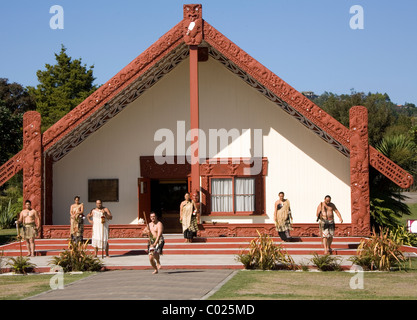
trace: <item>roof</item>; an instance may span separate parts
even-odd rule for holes
[[[217,61],[263,95],[346,156],[349,157],[349,141],[350,131],[339,122],[248,54],[202,18],[201,5],[184,5],[184,18],[146,50],[80,104],[43,133],[42,141],[44,152],[51,157],[52,161],[58,161],[79,144],[146,91],[189,56],[189,45],[207,46],[209,56]],[[401,187],[406,188],[412,184],[413,177],[375,149],[370,147],[370,164],[383,173]]]

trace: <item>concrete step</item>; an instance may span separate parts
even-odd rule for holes
[[[165,241],[164,254],[173,255],[202,255],[206,254],[227,255],[236,255],[246,251],[250,244],[252,237],[235,237],[198,238],[192,243],[184,243],[182,236],[176,235],[165,235]],[[122,239],[109,239],[109,255],[142,255],[147,254],[147,238],[124,238]],[[295,238],[293,242],[283,242],[278,238],[273,238],[275,244],[279,245],[291,255],[319,254],[323,254],[322,245],[319,238]],[[36,254],[39,256],[50,256],[57,255],[68,247],[68,240],[64,239],[36,239]],[[346,255],[351,255],[355,254],[360,238],[348,237],[350,238],[340,238],[334,238],[332,246],[335,254]],[[4,256],[16,256],[20,255],[20,246],[24,255],[27,253],[26,242],[15,242],[1,246],[0,251],[2,251]]]

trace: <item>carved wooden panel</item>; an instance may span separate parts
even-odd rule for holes
[[[24,153],[25,152],[21,151],[14,156],[0,167],[0,187],[4,184],[9,180],[16,174],[21,170],[23,169],[23,165]]]
[[[413,176],[399,166],[397,165],[388,158],[371,146],[370,145],[369,152],[370,164],[376,169],[387,177],[392,181],[402,188],[409,188],[413,183]]]
[[[353,235],[369,235],[370,231],[370,202],[369,179],[369,156],[368,133],[368,116],[367,109],[362,106],[355,106],[350,109],[350,168],[351,190],[351,207],[352,229]]]
[[[183,7],[183,18],[184,40],[185,44],[190,45],[198,45],[202,42],[203,38],[203,29],[202,8],[202,4],[185,4]]]
[[[36,210],[40,215],[42,212],[42,177],[43,173],[42,168],[42,152],[41,117],[39,113],[35,111],[29,111],[24,114],[23,121],[23,148],[24,152],[23,171],[23,201],[30,200],[32,204],[32,208]]]

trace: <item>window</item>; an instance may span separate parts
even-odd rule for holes
[[[233,177],[231,178],[211,178],[211,211],[214,212],[234,213],[241,212],[255,212],[255,178],[249,177],[242,178],[238,177]]]

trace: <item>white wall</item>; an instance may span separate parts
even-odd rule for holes
[[[287,198],[290,199],[295,223],[314,222],[316,206],[329,193],[342,214],[345,222],[350,222],[349,160],[294,119],[226,69],[219,63],[211,59],[199,64],[200,78],[200,126],[208,136],[209,129],[249,129],[263,129],[263,156],[268,158],[268,174],[266,178],[266,217],[223,217],[203,218],[207,220],[246,223],[272,222],[273,206],[279,191],[284,191]],[[69,208],[75,195],[80,195],[87,211],[94,207],[94,203],[87,203],[87,187],[88,179],[111,178],[119,178],[119,202],[104,203],[112,212],[114,216],[113,224],[132,223],[137,217],[138,206],[137,197],[137,178],[140,177],[139,157],[153,155],[156,148],[161,145],[161,141],[154,141],[154,133],[161,128],[167,128],[176,133],[177,120],[185,121],[185,129],[189,130],[189,63],[187,59],[134,102],[54,165],[53,182],[53,224],[69,224]],[[248,138],[252,132],[248,131],[227,148],[218,152],[215,156],[222,157],[235,156],[243,158],[252,154]],[[209,155],[208,144],[206,154]]]
[[[186,120],[187,131],[189,127],[189,97],[188,60],[186,60],[126,108],[54,165],[53,170],[53,224],[69,224],[69,209],[75,195],[80,195],[82,201],[88,210],[94,208],[95,202],[88,203],[88,179],[113,178],[119,178],[119,202],[112,202],[104,203],[111,211],[114,216],[112,223],[117,224],[125,224],[133,222],[138,216],[137,180],[140,175],[140,169],[139,156],[153,155],[156,147],[162,143],[154,140],[154,134],[158,129],[167,128],[176,133],[177,120]]]
[[[349,159],[336,150],[273,103],[226,69],[218,62],[210,59],[207,63],[200,63],[200,127],[206,132],[211,128],[224,128],[228,130],[235,128],[240,130],[250,128],[253,137],[253,129],[262,129],[263,137],[263,156],[268,158],[268,174],[266,178],[266,212],[268,217],[247,218],[243,217],[231,217],[229,222],[272,222],[274,203],[278,198],[278,192],[283,191],[290,202],[295,223],[314,222],[317,205],[323,200],[325,195],[329,194],[341,213],[345,222],[351,222],[350,207],[350,172]],[[246,133],[234,142],[234,149],[230,146],[225,150],[219,150],[217,157],[234,157],[254,155]],[[224,218],[216,217],[213,221],[219,221]]]

